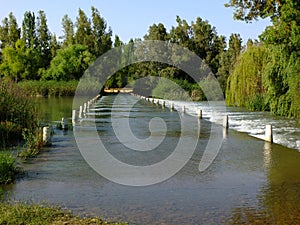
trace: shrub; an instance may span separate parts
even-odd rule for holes
[[[38,116],[37,111],[35,105],[29,95],[27,95],[25,91],[13,82],[11,81],[7,82],[7,81],[0,80],[0,148],[6,147],[10,145],[15,145],[22,140],[22,131],[27,128],[31,133],[35,133],[35,132],[38,127]]]
[[[16,166],[16,158],[13,156],[9,154],[4,152],[0,152],[0,184],[5,184],[13,182],[13,181],[15,178],[15,176],[21,172],[20,168]]]

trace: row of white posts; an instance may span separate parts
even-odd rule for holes
[[[79,111],[77,114],[77,110],[72,110],[72,124],[75,125],[75,124],[78,119],[82,119],[84,116],[89,110],[90,106],[96,102],[100,97],[100,95],[97,95],[97,96],[83,104],[84,105],[79,107]],[[52,128],[50,126],[47,126],[43,127],[43,134],[42,139],[45,146],[49,146],[52,144],[51,135]],[[68,124],[67,119],[63,117],[61,121],[61,126],[62,130],[67,130],[68,128]]]
[[[100,95],[97,95],[97,96],[90,100],[85,103],[79,107],[79,111],[77,113],[77,110],[72,110],[72,124],[75,124],[78,119],[82,119],[84,116],[89,110],[92,104],[94,104],[97,100],[98,99],[100,98]]]
[[[131,94],[141,99],[151,102],[155,104],[161,104],[162,108],[166,107],[165,100],[153,98],[149,98],[135,94]],[[266,125],[265,131],[265,135],[263,139],[264,140],[268,142],[273,143],[273,132],[272,125]],[[229,127],[229,116],[227,115],[225,115],[223,119],[223,123],[222,125],[225,130],[227,130]],[[202,110],[200,109],[198,109],[197,115],[198,119],[202,119]],[[170,103],[169,107],[171,111],[175,110],[175,107],[174,102],[170,102]],[[181,110],[182,113],[186,113],[186,109],[185,105],[182,105]]]

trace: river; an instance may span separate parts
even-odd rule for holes
[[[132,224],[238,224],[247,223],[252,224],[257,222],[269,224],[295,224],[300,223],[300,153],[296,150],[299,139],[297,124],[294,128],[288,120],[267,115],[266,120],[276,125],[276,121],[286,121],[292,131],[287,138],[291,140],[293,149],[275,143],[271,144],[238,131],[255,125],[241,125],[244,119],[251,120],[254,116],[260,126],[264,125],[254,114],[243,109],[227,109],[229,114],[237,118],[230,118],[231,128],[222,140],[222,145],[216,158],[207,170],[200,172],[198,166],[208,141],[212,126],[208,112],[209,107],[204,103],[199,103],[204,112],[204,118],[199,125],[195,117],[186,115],[188,132],[184,135],[193,140],[198,140],[191,158],[183,168],[173,176],[165,181],[148,186],[136,187],[122,185],[112,182],[95,172],[86,162],[77,146],[73,131],[63,131],[55,129],[55,134],[52,139],[53,145],[42,150],[41,154],[24,165],[27,175],[14,184],[3,187],[12,193],[12,198],[30,200],[34,202],[46,201],[53,204],[58,204],[71,210],[75,213],[84,216],[100,216],[116,221],[126,221]],[[120,100],[116,102],[116,95],[103,96],[81,122],[76,124],[76,129],[88,138],[92,127],[96,123],[96,129],[109,152],[117,158],[129,164],[141,166],[150,165],[168,157],[174,149],[182,133],[179,121],[183,117],[179,113],[143,100],[136,102],[136,98],[130,95],[121,95]],[[112,124],[112,117],[117,125],[127,112],[130,116],[129,124],[134,135],[142,139],[149,137],[149,120],[159,117],[164,121],[167,128],[164,139],[154,151],[143,152],[131,151],[123,144],[117,141]],[[67,98],[40,99],[41,110],[46,119],[54,123],[60,121],[61,117],[71,118],[72,99]],[[261,131],[255,131],[255,135],[260,135]],[[251,134],[251,130],[247,128],[247,132]],[[263,117],[267,114],[258,113]]]

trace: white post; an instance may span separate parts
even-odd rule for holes
[[[83,111],[84,115],[87,111],[87,105],[88,104],[84,103]]]
[[[43,127],[43,141],[44,145],[48,146],[52,144],[51,141],[51,130],[49,126],[45,126],[47,127]]]
[[[228,129],[229,125],[228,119],[228,115],[226,115],[225,117],[224,115],[223,123],[223,127],[227,129]]]
[[[265,141],[272,143],[273,143],[273,132],[272,125],[266,125],[265,134]]]
[[[198,119],[202,119],[202,110],[198,110]]]
[[[185,106],[183,104],[182,109],[182,113],[185,113]]]
[[[79,108],[79,117],[81,120],[82,116],[83,109],[81,105]]]
[[[74,125],[77,119],[76,116],[76,110],[72,110],[72,122]]]
[[[62,119],[61,124],[62,130],[67,130],[68,129],[68,125],[67,121],[63,116]]]

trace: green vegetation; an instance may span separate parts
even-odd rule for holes
[[[1,100],[0,109],[0,149],[8,149],[12,146],[15,146],[24,143],[24,151],[21,153],[22,157],[32,156],[38,153],[42,145],[42,139],[39,125],[38,114],[35,105],[29,95],[14,82],[6,82],[2,80],[0,82],[0,102]],[[15,177],[15,175],[19,173],[19,169],[16,165],[16,158],[8,153],[0,152],[0,183],[9,183],[13,181]]]
[[[19,86],[23,88],[26,92],[32,96],[74,96],[78,83],[79,82],[75,80],[65,81],[54,81],[56,80],[42,81],[31,80],[29,81],[23,81],[18,83]]]
[[[266,110],[267,102],[264,102],[264,97],[266,90],[262,86],[263,80],[262,74],[265,68],[264,68],[268,59],[269,53],[267,49],[262,45],[253,45],[252,43],[248,43],[247,51],[243,53],[237,61],[234,69],[228,80],[227,86],[226,99],[227,104],[250,108],[250,109],[259,111],[260,110]]]
[[[106,22],[100,15],[98,10],[93,7],[91,7],[92,15],[90,20],[80,8],[75,25],[66,14],[62,20],[62,25],[64,34],[62,42],[59,42],[54,34],[51,34],[47,24],[46,12],[39,10],[36,17],[34,12],[25,12],[21,28],[19,27],[15,17],[11,12],[2,22],[2,26],[0,26],[0,41],[1,45],[0,58],[0,77],[16,81],[35,80],[47,80],[68,81],[80,78],[88,67],[94,60],[112,47],[111,32],[107,27]]]
[[[271,17],[273,25],[266,28],[266,29],[260,37],[261,42],[253,45],[248,45],[246,51],[240,55],[231,75],[228,80],[226,101],[231,105],[245,106],[251,109],[258,110],[269,110],[275,114],[300,118],[300,26],[300,5],[299,1],[293,0],[286,0],[282,2],[277,0],[262,2],[256,0],[239,2],[231,0],[228,5],[235,8],[235,18],[242,20],[249,21],[262,17],[262,18]]]
[[[13,181],[18,174],[21,173],[21,169],[16,165],[16,158],[10,154],[6,152],[0,152],[0,184],[5,184],[13,182]],[[0,197],[1,199],[1,195]]]
[[[91,218],[81,218],[70,213],[72,212],[67,212],[58,207],[53,207],[46,205],[41,204],[39,205],[27,204],[23,202],[19,202],[13,203],[2,202],[0,205],[0,224],[24,224],[49,225],[55,224],[59,225],[68,224],[77,225],[92,224],[96,225],[113,224],[127,224],[125,223],[117,223],[109,222],[97,217]]]
[[[239,34],[232,34],[226,42],[226,37],[218,34],[216,29],[207,21],[199,17],[190,22],[177,16],[175,25],[168,30],[162,23],[151,25],[142,40],[159,40],[180,45],[195,53],[208,65],[218,80],[227,102],[230,105],[244,106],[253,110],[269,110],[275,114],[294,117],[300,117],[299,89],[300,83],[300,43],[300,1],[292,0],[278,1],[280,0],[262,1],[255,0],[245,1],[230,0],[225,6],[235,8],[234,18],[248,22],[261,18],[270,18],[273,24],[265,29],[258,42],[250,40],[242,47],[242,40]],[[0,29],[0,76],[7,80],[16,80],[22,86],[30,91],[31,95],[53,95],[57,96],[74,94],[74,85],[90,65],[94,64],[95,59],[112,48],[125,45],[117,35],[112,42],[112,32],[98,10],[92,6],[90,18],[79,8],[75,23],[66,14],[62,19],[63,36],[58,40],[48,27],[45,11],[38,11],[36,16],[34,12],[25,12],[20,28],[12,12],[3,20]],[[130,64],[132,50],[138,47],[142,39],[130,40],[123,50],[124,60],[116,63],[129,65],[119,71],[106,81],[101,81],[108,88],[119,88],[131,84],[139,94],[156,95],[165,88],[170,92],[176,93],[176,87],[172,88],[168,85],[145,80],[143,84],[134,80],[149,76],[163,77],[171,80],[178,84],[190,95],[193,100],[206,100],[203,92],[199,87],[200,78],[195,80],[176,67],[157,62],[146,62]],[[179,56],[171,56],[173,66],[186,59]],[[145,54],[137,49],[136,54]],[[82,88],[83,94],[89,88]],[[30,80],[41,81],[36,83]],[[72,83],[63,83],[68,81]]]
[[[0,102],[1,100],[0,109],[0,139],[1,147],[5,147],[17,144],[17,143],[23,139],[23,131],[26,130],[33,135],[38,129],[38,114],[34,104],[31,98],[26,92],[13,82],[6,82],[0,79]]]

